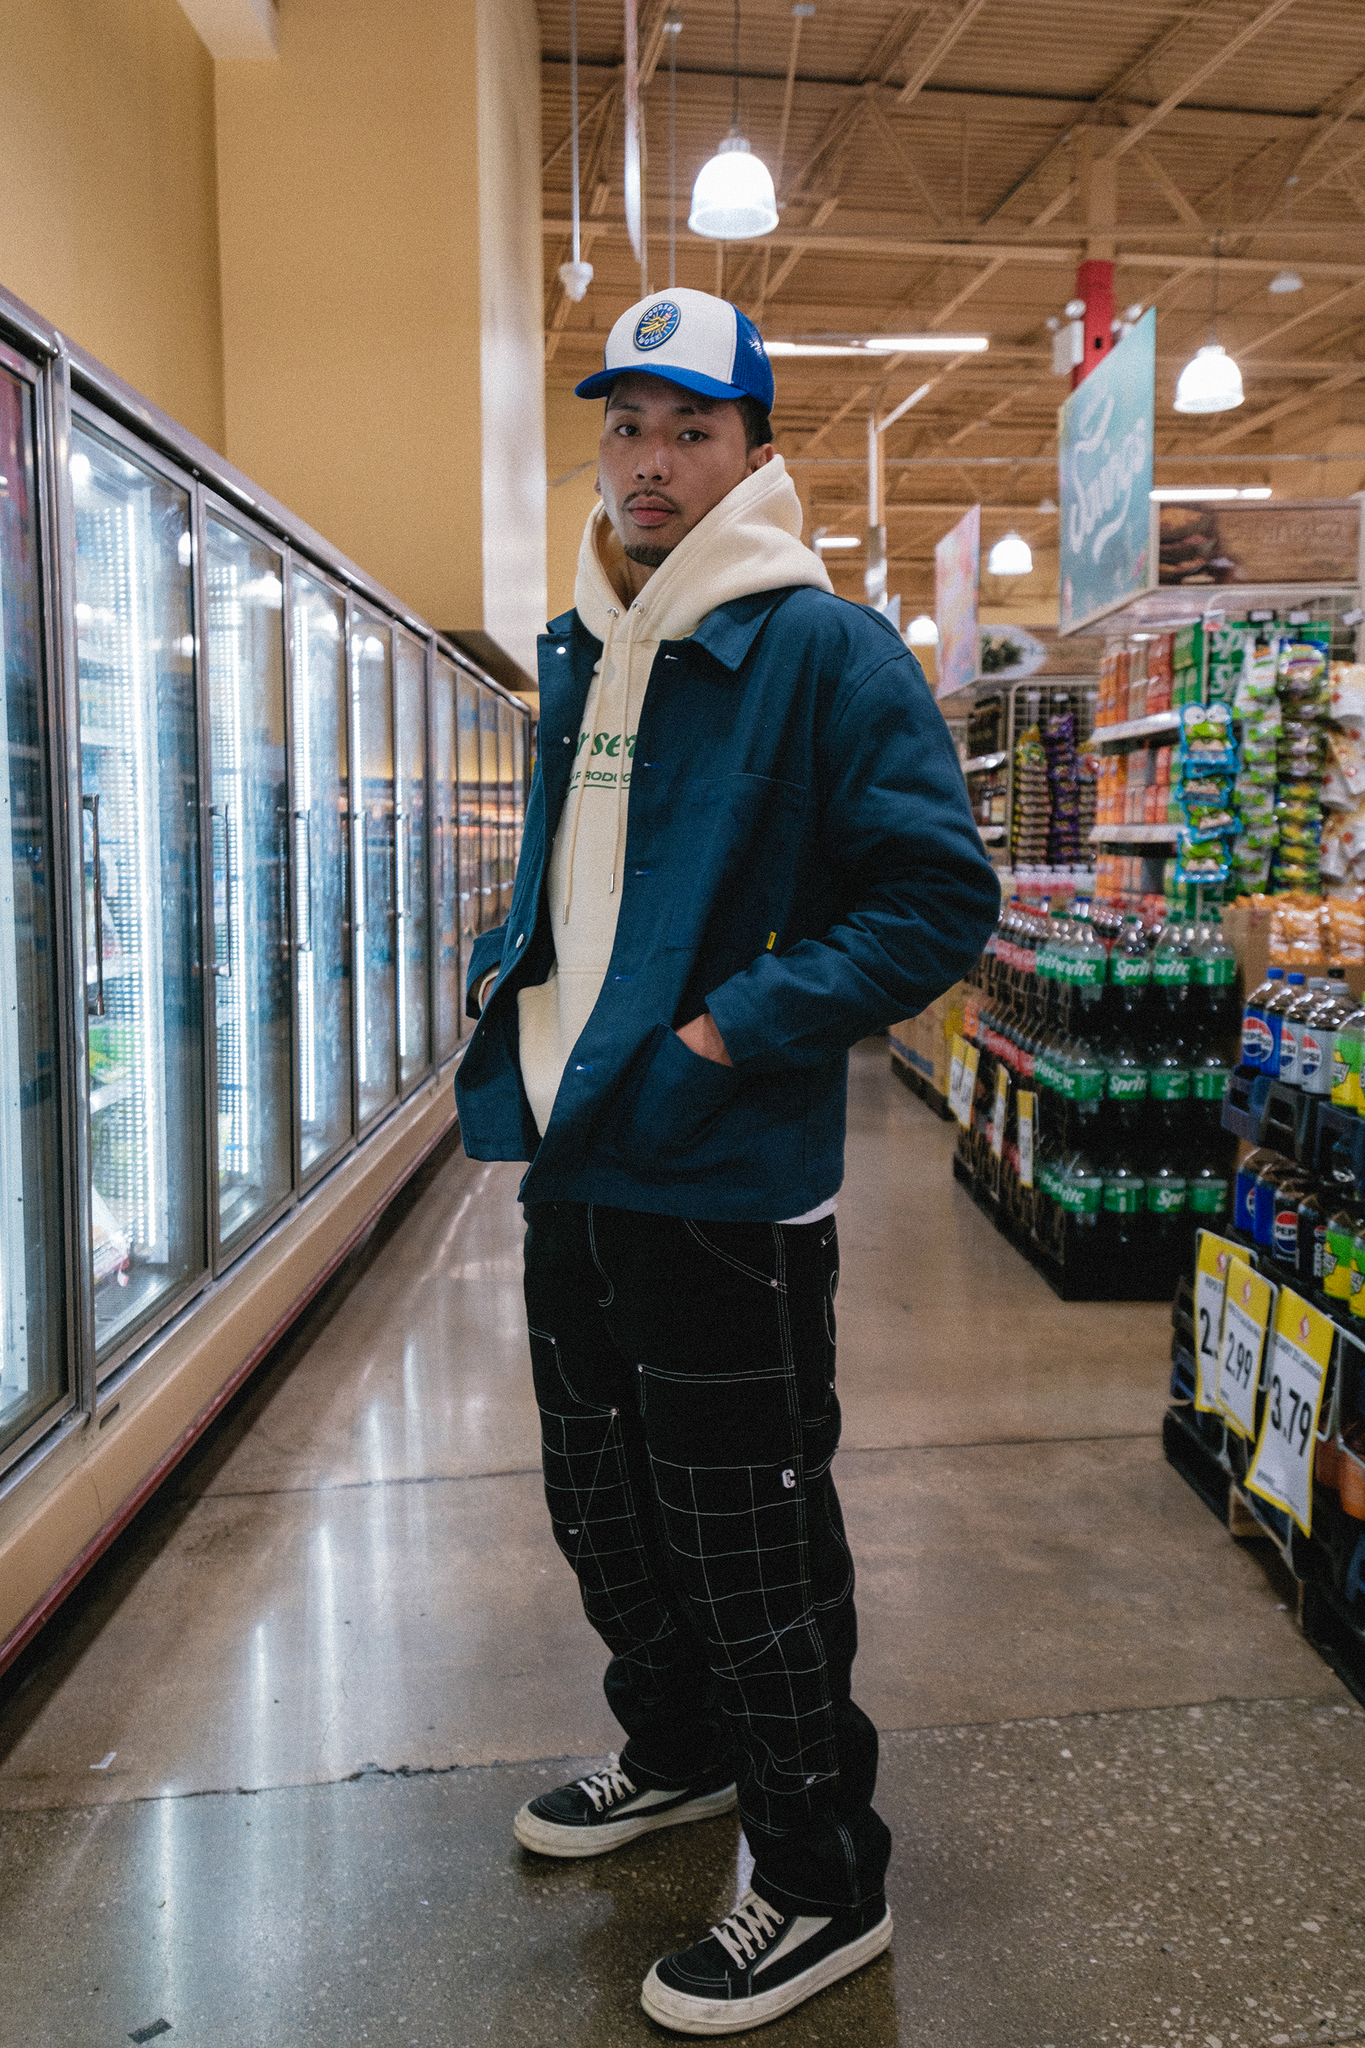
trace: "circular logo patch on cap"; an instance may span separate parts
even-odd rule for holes
[[[660,301],[648,308],[637,323],[633,338],[633,345],[637,350],[648,351],[663,345],[674,335],[680,325],[681,313],[677,305],[668,301]]]

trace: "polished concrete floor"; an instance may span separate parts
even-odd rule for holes
[[[508,1823],[521,1800],[604,1756],[617,1741],[599,1689],[603,1660],[543,1516],[519,1290],[518,1171],[451,1158],[268,1366],[0,1687],[0,2043],[5,2048],[91,2048],[148,2037],[200,2048],[348,2048],[358,2043],[598,2048],[668,2039],[637,2008],[645,1969],[729,1908],[746,1878],[746,1851],[732,1819],[662,1835],[592,1864],[550,1864],[517,1850]],[[854,1056],[848,1180],[841,1203],[840,1384],[846,1431],[836,1471],[860,1574],[857,1694],[884,1734],[879,1804],[898,1837],[889,1888],[898,1931],[891,1953],[757,2038],[878,2048],[1237,2048],[1365,2040],[1365,1717],[1293,1627],[1292,1590],[1266,1545],[1236,1545],[1161,1458],[1169,1325],[1162,1307],[1059,1304],[950,1179],[951,1134],[892,1077],[883,1046]]]

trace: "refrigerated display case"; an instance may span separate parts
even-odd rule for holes
[[[76,535],[75,588],[85,872],[85,920],[91,1228],[96,1349],[103,1366],[135,1331],[171,1307],[206,1266],[203,1118],[204,1062],[201,995],[199,790],[191,501],[188,487],[79,420],[73,429],[70,468]]]
[[[454,1132],[450,1069],[465,1036],[462,970],[476,931],[495,921],[515,851],[526,709],[366,574],[191,435],[0,289],[0,672],[6,745],[0,794],[0,1663],[2,1670],[366,1233],[415,1168]],[[500,726],[510,740],[512,845]]]
[[[401,630],[395,635],[396,751],[395,859],[398,893],[396,925],[399,1090],[406,1097],[428,1066],[428,857],[426,839],[426,647]]]
[[[74,1386],[66,1336],[56,969],[57,944],[48,750],[48,685],[39,520],[34,385],[26,364],[0,347],[0,686],[4,699],[5,771],[0,780],[0,1314],[3,1318],[3,1355],[0,1359],[0,1451],[15,1451],[70,1407]]]
[[[221,1257],[272,1216],[291,1195],[293,1183],[288,801],[282,556],[272,547],[213,513],[206,519],[207,649],[212,969],[210,984],[217,1150],[215,1248]]]
[[[433,1054],[438,1066],[453,1056],[458,1047],[462,1029],[457,762],[456,748],[457,668],[445,656],[437,655],[433,665],[432,706],[432,816],[431,841],[433,978]]]
[[[320,1172],[347,1148],[352,1132],[350,861],[349,703],[346,652],[346,600],[316,576],[295,567],[290,579],[294,785],[294,841],[296,922],[297,1092],[300,1136],[299,1171],[305,1180]]]
[[[357,1061],[357,1127],[364,1128],[394,1099],[397,1085],[395,827],[391,628],[374,616],[356,609],[351,624],[352,680],[352,749],[357,771],[357,798],[354,815],[356,1057]]]

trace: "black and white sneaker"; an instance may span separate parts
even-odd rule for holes
[[[691,1948],[656,1962],[643,1984],[641,2004],[648,2015],[664,2027],[690,2035],[736,2034],[777,2018],[868,1962],[890,1945],[894,1926],[884,1897],[833,1916],[785,1916],[750,1889],[736,1910]]]
[[[608,1768],[530,1800],[516,1815],[513,1834],[524,1848],[546,1855],[569,1858],[590,1857],[610,1852],[646,1833],[683,1823],[710,1818],[733,1810],[737,1803],[736,1785],[722,1768],[686,1786],[638,1788],[614,1760]]]

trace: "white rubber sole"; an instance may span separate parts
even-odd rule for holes
[[[680,1994],[660,1982],[657,1963],[644,1981],[640,2002],[647,2015],[669,2030],[695,2036],[713,2036],[742,2033],[780,2017],[819,1992],[868,1963],[889,1946],[894,1930],[889,1907],[880,1922],[861,1936],[772,1991],[759,1993],[742,2000],[719,2001]]]
[[[737,1804],[737,1787],[733,1784],[661,1812],[648,1812],[592,1827],[577,1828],[545,1821],[531,1811],[529,1803],[517,1813],[512,1827],[516,1839],[522,1847],[539,1854],[562,1858],[587,1858],[609,1853],[646,1834],[680,1824],[712,1818],[733,1811]]]

